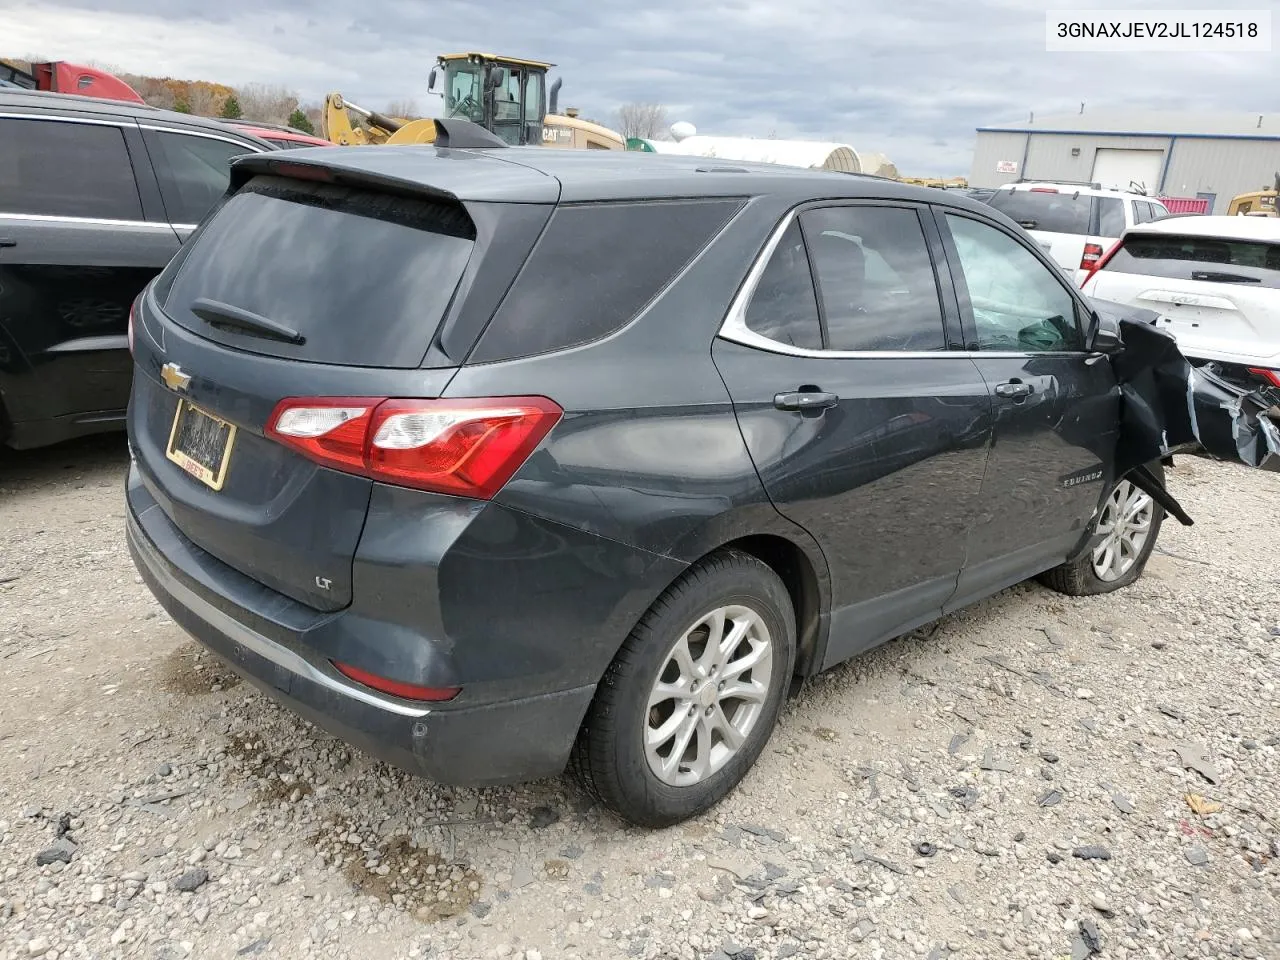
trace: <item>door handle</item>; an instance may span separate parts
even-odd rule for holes
[[[839,402],[839,398],[836,394],[818,391],[794,391],[775,394],[774,405],[777,409],[785,411],[802,411],[820,410],[834,406]]]
[[[12,239],[4,238],[0,238],[0,248],[17,247],[17,241]]]
[[[1023,398],[1033,393],[1033,386],[1017,380],[998,384],[995,388],[996,395],[1003,398]]]

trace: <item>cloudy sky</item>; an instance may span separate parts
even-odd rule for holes
[[[1111,107],[1184,108],[1246,112],[1275,110],[1280,80],[1280,52],[1244,54],[1046,53],[1045,12],[1068,5],[1013,0],[556,0],[467,2],[444,0],[0,0],[0,55],[23,57],[29,54],[114,65],[129,72],[228,83],[284,83],[308,101],[338,89],[350,99],[375,109],[408,97],[427,108],[426,77],[437,53],[476,49],[554,61],[564,82],[560,103],[607,122],[622,102],[643,101],[666,104],[671,120],[689,120],[703,133],[829,139],[888,154],[904,175],[968,174],[976,126],[1056,113]],[[1194,3],[1126,1],[1127,9],[1194,9]],[[1271,10],[1280,27],[1280,0],[1246,0],[1238,5]],[[1121,6],[1114,2],[1087,4],[1094,9]]]

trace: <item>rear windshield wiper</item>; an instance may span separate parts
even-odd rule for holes
[[[1259,278],[1232,273],[1208,271],[1192,271],[1191,276],[1192,280],[1233,283],[1262,283]]]
[[[192,302],[190,309],[194,315],[215,328],[228,329],[249,335],[300,345],[305,343],[305,338],[299,331],[278,322],[237,307],[214,300],[199,298]]]

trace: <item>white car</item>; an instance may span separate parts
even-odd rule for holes
[[[1156,311],[1157,325],[1174,336],[1182,353],[1190,359],[1213,361],[1223,377],[1246,386],[1280,388],[1280,219],[1231,216],[1185,216],[1133,227],[1108,251],[1081,287],[1086,296]]]
[[[1103,188],[1096,184],[1078,184],[1063,182],[1031,182],[1006,185],[998,190],[985,202],[1021,225],[1078,286],[1106,250],[1130,227],[1169,216],[1169,211],[1162,203],[1144,195]]]

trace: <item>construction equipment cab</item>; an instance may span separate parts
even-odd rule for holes
[[[570,148],[625,150],[625,139],[608,128],[578,118],[572,109],[560,116],[557,107],[560,79],[547,89],[547,72],[555,64],[485,53],[468,52],[440,56],[429,77],[428,90],[444,95],[444,118],[466,120],[484,127],[510,145],[541,145]],[[436,87],[442,73],[443,89]]]
[[[1280,217],[1280,207],[1277,200],[1280,195],[1280,173],[1277,173],[1272,188],[1255,192],[1238,195],[1232,199],[1228,208],[1228,216],[1241,216]]]

